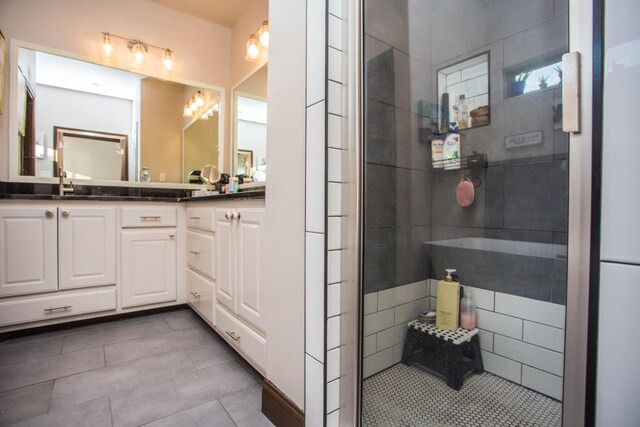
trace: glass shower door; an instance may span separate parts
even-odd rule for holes
[[[457,0],[364,0],[364,228],[363,239],[362,422],[364,426],[423,425],[561,425],[563,395],[565,310],[567,298],[568,134],[562,131],[562,55],[569,50],[568,2],[559,0]],[[421,312],[437,311],[439,296],[444,307],[444,295],[439,282],[445,279],[447,269],[454,269],[460,293],[471,295],[475,305],[476,322],[455,336],[419,317]]]

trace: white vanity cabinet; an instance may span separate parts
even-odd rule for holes
[[[135,207],[122,207],[122,229],[120,234],[121,258],[121,306],[125,308],[172,301],[177,299],[177,207],[148,206],[143,208]]]
[[[5,296],[52,291],[58,290],[57,209],[55,205],[44,204],[42,205],[16,206],[0,206],[0,283],[0,296]]]
[[[264,298],[264,268],[266,244],[265,239],[265,208],[217,208],[215,213],[216,233],[216,270],[217,274],[216,291],[216,311],[217,329],[222,336],[241,353],[260,371],[265,372],[266,336],[266,328]]]
[[[208,323],[212,326],[216,326],[215,308],[215,281],[216,277],[215,264],[215,248],[216,232],[214,218],[214,209],[210,207],[190,207],[186,208],[187,228],[186,234],[187,262],[187,300],[189,305]]]

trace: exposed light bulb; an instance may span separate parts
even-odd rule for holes
[[[186,117],[190,117],[194,114],[188,104],[184,107],[183,116]]]
[[[102,33],[102,47],[104,54],[108,56],[112,53],[113,49],[113,43],[112,43],[110,35],[107,33]]]
[[[196,95],[195,96],[195,101],[198,107],[199,107],[203,106],[205,102],[205,98],[201,91],[197,91]]]
[[[256,37],[252,34],[249,39],[246,46],[246,54],[245,59],[249,61],[254,61],[258,57],[260,53],[260,49],[259,49]]]
[[[134,58],[135,62],[139,64],[143,62],[145,51],[146,50],[144,46],[140,42],[136,42],[132,47],[131,50],[134,56]]]
[[[188,105],[192,112],[195,112],[198,108],[197,102],[196,102],[194,98],[192,98],[189,102],[189,104]]]
[[[258,39],[260,43],[260,46],[266,49],[268,49],[269,45],[269,26],[268,21],[263,21],[262,25],[258,31]]]
[[[215,103],[217,104],[214,104],[211,110],[213,111],[211,112],[218,112],[220,107],[219,103]]]
[[[170,49],[166,49],[165,52],[163,62],[166,69],[169,70],[172,68],[174,62],[174,58],[173,53]]]

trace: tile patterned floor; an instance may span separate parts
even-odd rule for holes
[[[363,423],[365,427],[421,426],[561,426],[561,403],[555,400],[491,374],[485,373],[467,378],[461,390],[457,392],[449,387],[440,379],[415,367],[408,367],[402,364],[397,365],[365,380],[363,388]]]
[[[261,391],[261,377],[189,309],[102,323],[0,342],[0,425],[33,426],[213,426],[272,426],[260,411]]]

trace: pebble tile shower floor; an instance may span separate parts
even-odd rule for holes
[[[531,390],[488,373],[468,377],[460,391],[452,390],[439,378],[414,367],[398,364],[365,380],[363,388],[363,418],[365,427],[424,426],[561,426],[561,403]]]
[[[261,377],[188,308],[174,311],[68,329],[0,342],[0,426],[137,426],[141,425],[160,426],[272,426],[260,411],[261,395]]]

